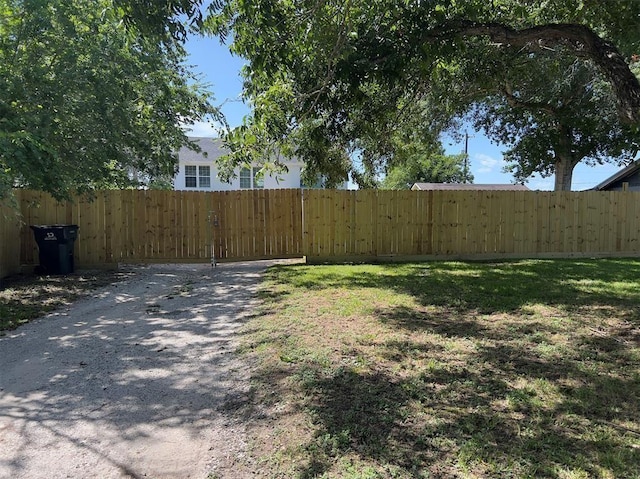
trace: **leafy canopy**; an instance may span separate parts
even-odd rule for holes
[[[423,145],[406,146],[399,155],[403,158],[395,165],[389,168],[386,175],[380,184],[380,188],[401,190],[410,189],[414,183],[473,183],[473,176],[469,171],[466,162],[466,154],[452,155],[445,155],[442,149],[434,151],[426,151]]]
[[[255,109],[244,125],[226,135],[233,153],[228,161],[229,168],[239,162],[260,159],[265,151],[276,150],[305,159],[310,174],[322,173],[337,183],[349,175],[362,184],[370,184],[370,179],[385,171],[397,152],[388,141],[410,116],[431,130],[425,141],[432,141],[442,129],[451,125],[451,119],[475,104],[488,110],[501,101],[498,93],[504,84],[504,64],[509,74],[525,80],[514,87],[527,89],[542,65],[561,59],[564,66],[576,61],[592,75],[592,84],[605,84],[610,94],[598,96],[597,106],[606,105],[618,122],[636,129],[640,116],[640,83],[629,67],[630,57],[640,51],[640,2],[580,0],[412,0],[231,0],[214,2],[204,25],[209,31],[230,40],[232,51],[250,61],[244,71],[244,92]],[[563,83],[565,70],[544,67],[544,80],[554,87]],[[464,81],[450,82],[463,70]],[[516,126],[510,132],[515,135],[527,133]],[[511,119],[501,116],[500,123],[506,125]]]
[[[555,190],[570,190],[573,169],[580,161],[592,165],[612,161],[625,164],[634,158],[640,145],[638,127],[621,121],[616,111],[614,94],[610,85],[600,77],[594,65],[579,59],[560,48],[556,48],[555,52],[542,55],[532,54],[522,58],[509,54],[491,57],[491,63],[484,58],[457,64],[447,72],[446,81],[431,90],[431,115],[444,114],[439,110],[450,108],[443,116],[471,121],[477,130],[483,130],[488,137],[508,147],[504,157],[516,180],[522,182],[536,173],[544,177],[555,175]],[[469,81],[473,70],[482,71],[486,78],[478,82]],[[455,129],[460,127],[454,122],[449,128]],[[442,98],[447,98],[446,107],[442,106]]]
[[[179,41],[169,35],[157,36],[140,34],[141,30],[125,25],[126,10],[108,0],[0,0],[0,198],[16,185],[48,191],[58,198],[66,197],[71,191],[86,191],[94,188],[129,185],[132,176],[153,179],[173,176],[176,162],[175,152],[188,141],[179,123],[189,123],[216,113],[210,102],[210,98],[184,63],[185,53]]]

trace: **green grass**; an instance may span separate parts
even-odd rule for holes
[[[500,263],[424,263],[420,264],[282,267],[271,269],[262,294],[265,302],[261,312],[246,326],[242,350],[259,364],[253,378],[252,450],[263,477],[322,478],[504,478],[640,478],[640,261],[631,260],[581,260],[577,261],[524,261]]]
[[[93,290],[119,280],[124,276],[116,271],[91,271],[62,276],[51,276],[21,275],[0,280],[0,332],[14,329],[32,320],[40,317],[56,309],[67,305]]]

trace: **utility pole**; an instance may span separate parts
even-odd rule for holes
[[[465,130],[465,137],[464,158],[464,173],[465,177],[464,179],[464,183],[467,183],[467,179],[469,171],[469,159],[468,148],[469,138],[470,138],[474,137],[469,135],[467,130]]]

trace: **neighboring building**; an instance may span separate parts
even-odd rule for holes
[[[639,160],[624,168],[619,171],[593,188],[591,190],[600,191],[640,191],[640,160]]]
[[[260,167],[242,168],[235,170],[236,177],[231,179],[229,183],[222,182],[218,176],[215,160],[226,153],[219,139],[201,138],[192,138],[200,147],[203,152],[196,152],[184,147],[179,152],[179,170],[174,179],[174,190],[210,191],[222,191],[248,189],[301,188],[301,171],[304,163],[294,160],[284,161],[288,171],[262,177],[257,176]]]
[[[472,184],[450,183],[414,183],[410,190],[428,191],[439,190],[460,191],[458,190],[475,191],[530,191],[529,188],[524,185],[516,184]]]

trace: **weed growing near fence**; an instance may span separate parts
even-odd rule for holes
[[[639,478],[640,466],[640,262],[635,260],[583,260],[575,261],[524,261],[501,263],[426,263],[422,264],[282,267],[270,270],[263,294],[265,305],[245,329],[243,352],[256,360],[252,417],[253,455],[265,477],[328,478],[383,478],[470,477]]]

